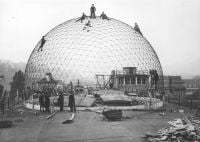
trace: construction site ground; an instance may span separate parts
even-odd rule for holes
[[[183,114],[179,112],[179,108],[180,109],[184,110],[185,115],[190,116],[195,114],[195,110],[190,110],[189,108],[181,107],[171,104],[165,104],[166,110],[163,115],[163,112],[156,111],[123,111],[123,118],[119,121],[111,121],[105,120],[102,114],[97,113],[89,111],[80,111],[76,112],[76,116],[74,122],[70,124],[62,124],[62,122],[71,117],[71,113],[69,111],[57,112],[55,116],[47,120],[48,113],[44,113],[38,112],[37,115],[31,110],[25,110],[23,114],[17,113],[12,115],[8,115],[7,120],[11,120],[13,122],[13,126],[9,128],[0,128],[0,141],[3,142],[142,142],[147,141],[143,137],[145,133],[150,132],[154,133],[159,129],[170,125],[167,122],[172,120],[176,118],[182,118]]]

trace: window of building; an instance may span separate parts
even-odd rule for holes
[[[141,84],[141,77],[139,75],[137,78],[137,84]]]
[[[142,84],[146,84],[146,78],[144,77],[142,77]]]
[[[135,77],[131,77],[131,84],[135,84]]]
[[[125,77],[125,84],[130,84],[130,77]]]
[[[125,78],[121,77],[119,79],[119,84],[124,84],[124,79]]]

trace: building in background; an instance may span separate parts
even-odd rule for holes
[[[0,86],[1,84],[0,92],[0,96],[3,94],[5,87],[4,88],[5,84],[5,78],[4,74],[0,74]],[[1,95],[1,93],[2,93],[2,94]]]
[[[180,95],[181,96],[185,95],[186,87],[185,87],[183,79],[182,80],[181,76],[165,76],[163,77],[164,87],[164,92],[167,94],[172,94],[178,96]]]
[[[186,88],[186,96],[190,96],[194,98],[195,99],[200,99],[200,79],[184,79],[184,84]]]
[[[148,71],[140,71],[135,67],[124,67],[122,71],[115,71],[114,77],[113,88],[116,89],[123,90],[128,92],[132,92],[147,91],[147,90],[149,87],[148,79],[149,79]]]

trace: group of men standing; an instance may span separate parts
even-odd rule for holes
[[[49,110],[50,104],[50,99],[49,95],[45,94],[46,93],[41,93],[39,97],[40,109],[41,112],[50,112],[50,108]],[[77,111],[76,110],[75,105],[75,100],[74,95],[72,92],[69,96],[69,101],[68,106],[70,107],[70,111],[73,112]],[[58,106],[60,107],[60,111],[63,111],[64,105],[64,97],[63,93],[59,93],[58,102]]]
[[[40,94],[39,99],[40,107],[40,111],[43,112],[50,112],[50,108],[49,110],[50,104],[50,100],[49,95],[48,95],[43,92],[41,93]]]
[[[76,111],[75,102],[74,94],[72,92],[69,96],[68,105],[70,107],[70,111],[73,112],[75,112]],[[58,99],[58,106],[60,107],[60,111],[63,111],[64,103],[64,97],[63,93],[60,93]]]

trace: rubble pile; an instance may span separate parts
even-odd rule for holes
[[[200,121],[193,118],[188,119],[186,116],[185,118],[181,119],[180,118],[173,120],[175,121],[171,121],[167,122],[172,126],[170,127],[166,127],[159,130],[156,134],[146,133],[145,139],[146,138],[148,142],[161,142],[159,141],[169,142],[173,141],[180,142],[199,142],[200,140]]]

